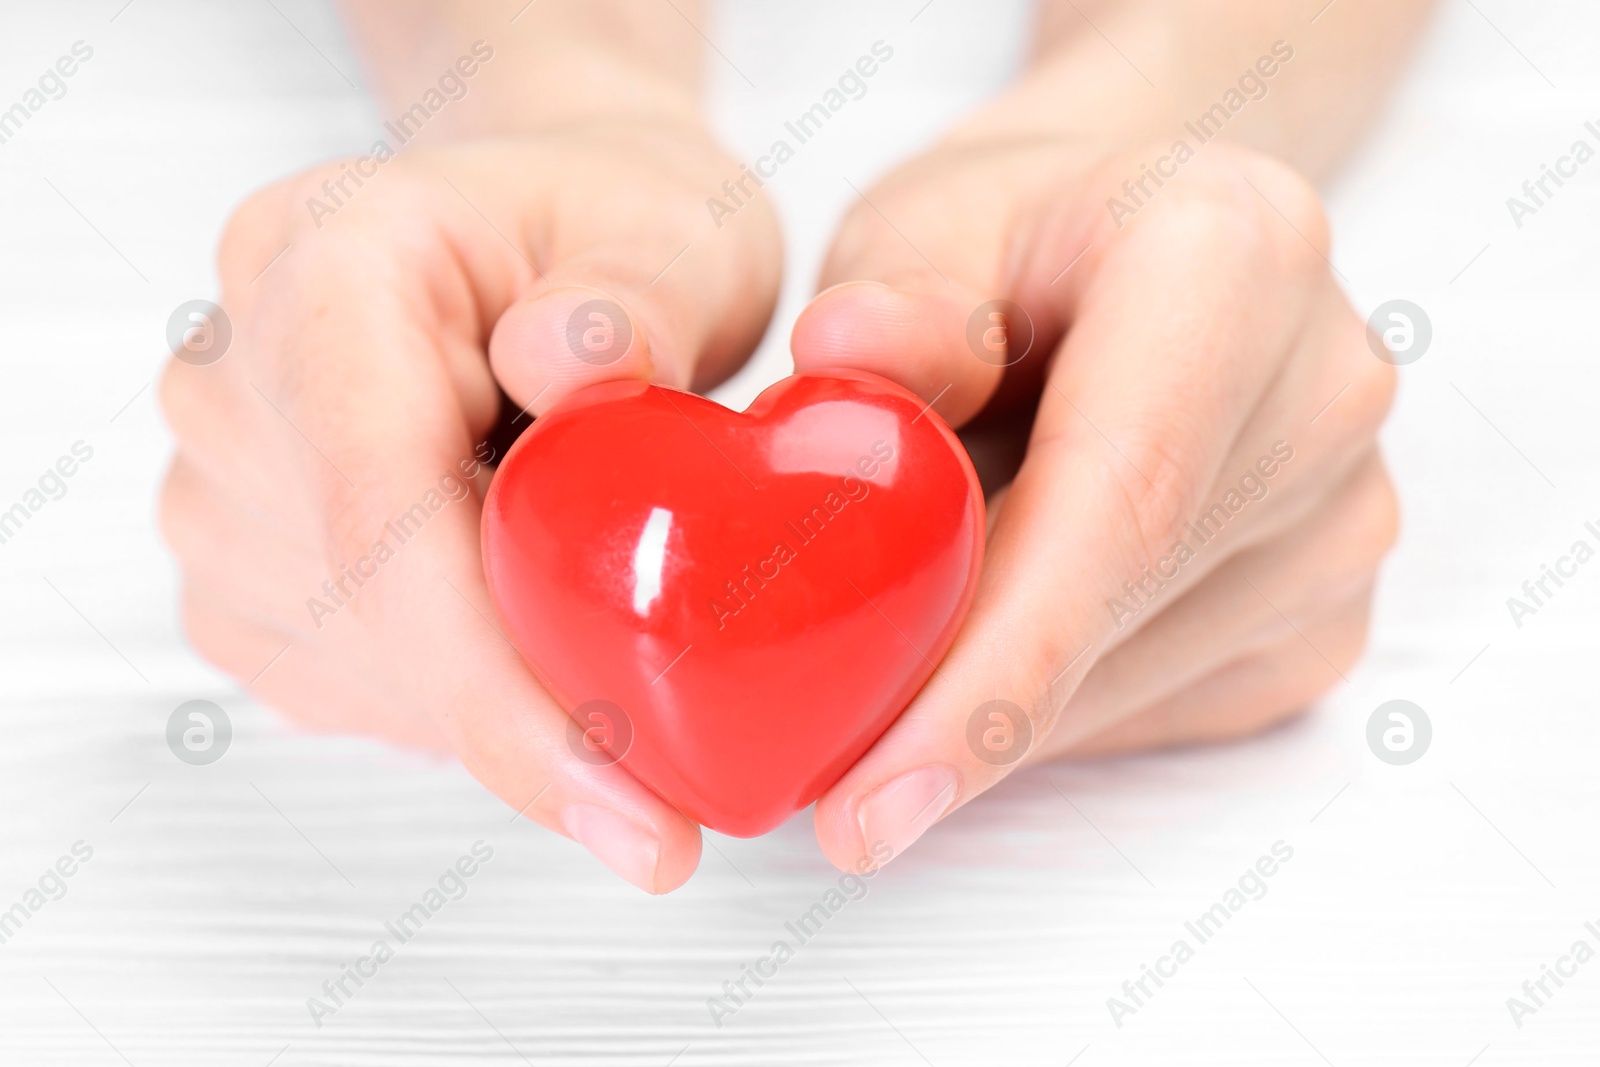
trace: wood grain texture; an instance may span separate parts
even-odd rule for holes
[[[0,949],[0,1062],[10,1065],[406,1065],[554,1063],[694,1067],[709,1065],[1592,1064],[1600,1060],[1600,963],[1590,964],[1517,1029],[1504,1002],[1600,920],[1594,577],[1585,574],[1518,630],[1503,602],[1600,517],[1592,315],[1600,205],[1593,176],[1574,182],[1518,230],[1503,202],[1600,115],[1591,48],[1600,17],[1579,2],[1447,4],[1402,93],[1331,197],[1339,264],[1359,308],[1402,295],[1430,309],[1436,348],[1406,374],[1386,449],[1406,497],[1407,534],[1386,575],[1371,655],[1343,686],[1302,722],[1237,747],[1025,772],[949,819],[839,911],[719,1028],[706,1007],[837,882],[801,817],[761,840],[709,839],[701,869],[683,891],[653,900],[620,883],[573,845],[517,820],[458,768],[356,740],[298,734],[192,658],[174,627],[175,576],[151,528],[152,499],[169,446],[149,394],[171,308],[211,293],[210,252],[227,210],[253,187],[311,161],[366,145],[380,118],[354,87],[357,68],[329,12],[310,0],[216,5],[193,0],[88,1],[8,8],[0,38],[0,106],[80,38],[96,56],[0,153],[6,223],[0,260],[0,507],[80,438],[96,456],[0,553],[0,910],[9,907],[79,840],[94,854]],[[1001,79],[1017,52],[1024,10],[934,2],[863,12],[842,2],[724,7],[716,39],[759,88],[712,64],[717,120],[740,151],[761,151],[784,116],[874,38],[893,40],[898,66],[774,182],[793,257],[778,321],[756,362],[720,395],[739,403],[782,371],[787,330],[815,272],[827,227],[859,185]],[[306,1005],[480,839],[494,857],[320,1028]],[[1106,1006],[1279,840],[1294,857],[1135,1014],[1115,1026]],[[1414,767],[1383,766],[1364,747],[1366,716],[1394,696],[1418,701],[1433,717],[1434,749]],[[220,702],[237,730],[229,753],[210,768],[178,763],[162,738],[171,709],[193,697]]]

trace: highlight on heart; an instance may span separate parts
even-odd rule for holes
[[[815,541],[850,504],[862,502],[870,495],[872,479],[882,467],[894,460],[893,446],[886,441],[874,441],[871,451],[858,458],[852,472],[842,476],[836,488],[830,491],[816,504],[802,512],[797,519],[786,520],[780,529],[774,531],[774,546],[769,557],[741,567],[739,574],[722,582],[727,595],[714,597],[710,605],[720,631],[726,626],[728,619],[739,615],[770,582],[775,581],[782,572],[782,567],[798,558],[798,551]]]

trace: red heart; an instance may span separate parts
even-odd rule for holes
[[[585,388],[539,418],[508,453],[488,493],[482,522],[487,581],[511,639],[557,699],[640,779],[692,819],[739,837],[764,833],[816,799],[879,737],[925,683],[949,647],[974,595],[983,550],[983,499],[964,447],[930,408],[896,385],[872,375],[844,370],[836,376],[797,375],[768,388],[742,415],[697,396],[630,380]]]

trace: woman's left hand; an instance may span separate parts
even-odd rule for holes
[[[792,337],[798,370],[848,365],[880,373],[912,389],[962,432],[980,465],[1021,452],[1014,480],[991,498],[991,535],[979,594],[950,654],[901,718],[817,804],[816,833],[831,861],[848,868],[881,840],[898,853],[940,818],[992,786],[1022,761],[1239,737],[1290,717],[1344,676],[1364,643],[1377,567],[1397,535],[1397,503],[1375,437],[1390,404],[1396,379],[1331,274],[1327,225],[1312,185],[1280,163],[1219,141],[1205,145],[1170,178],[1130,200],[1123,184],[1171,146],[1114,154],[1052,140],[957,138],[868,191],[844,223],[822,277],[829,287],[803,312]]]

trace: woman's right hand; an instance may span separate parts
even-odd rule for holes
[[[520,426],[576,388],[600,380],[635,376],[682,388],[705,388],[731,372],[755,346],[774,305],[782,262],[777,223],[764,199],[713,226],[704,202],[740,169],[696,125],[614,120],[400,152],[386,163],[366,163],[359,188],[341,162],[317,168],[255,194],[229,223],[219,254],[223,306],[232,323],[232,347],[208,366],[173,358],[160,384],[161,401],[178,443],[161,499],[161,527],[183,570],[183,621],[194,647],[269,704],[313,728],[363,732],[449,750],[513,809],[582,843],[619,875],[654,893],[681,885],[699,862],[699,828],[618,766],[583,762],[566,742],[569,719],[498,629],[479,554],[479,513],[493,460],[483,444],[502,415],[501,387]]]

